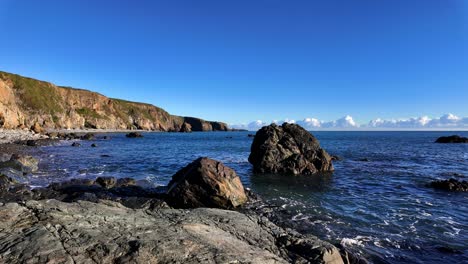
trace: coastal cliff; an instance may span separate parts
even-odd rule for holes
[[[198,131],[229,131],[227,124],[220,122],[214,122],[192,117],[184,117],[172,115],[160,108],[150,104],[140,103],[110,98],[95,92],[67,87],[57,86],[51,83],[37,80],[10,73],[0,71],[0,128],[12,129],[21,128],[29,128],[37,125],[46,129],[82,129],[86,128],[103,129],[137,129],[153,131],[183,132]]]

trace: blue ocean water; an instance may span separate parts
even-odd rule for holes
[[[245,185],[259,194],[265,199],[289,211],[294,216],[290,219],[301,227],[301,232],[308,232],[331,242],[345,245],[376,263],[468,263],[468,193],[451,193],[432,189],[426,186],[432,180],[454,178],[468,180],[468,144],[434,144],[436,137],[454,134],[468,136],[467,132],[313,132],[325,149],[331,154],[340,156],[343,160],[334,162],[335,172],[331,174],[310,176],[254,175],[248,160],[252,138],[247,137],[248,132],[206,132],[202,133],[147,133],[144,138],[128,139],[122,134],[111,134],[112,140],[83,141],[80,148],[71,147],[71,142],[65,141],[53,146],[47,146],[40,149],[41,161],[40,166],[41,172],[32,177],[31,185],[43,186],[52,181],[61,181],[68,178],[94,178],[98,176],[130,177],[147,180],[157,185],[166,185],[176,171],[200,156],[205,156],[219,160],[236,170]],[[98,148],[90,148],[91,143],[98,143]]]

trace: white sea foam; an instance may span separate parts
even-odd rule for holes
[[[357,240],[358,239],[348,238],[343,238],[340,243],[343,246],[351,246],[355,245],[359,246],[363,246],[361,241]]]

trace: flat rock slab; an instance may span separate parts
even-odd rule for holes
[[[294,261],[301,263],[344,263],[337,249],[328,243],[303,237],[297,238],[260,216],[248,215],[233,211],[202,208],[189,210],[171,209],[146,210],[142,209],[131,209],[114,202],[106,201],[95,203],[82,201],[71,203],[66,203],[55,200],[43,200],[39,201],[29,201],[22,204],[14,203],[0,204],[0,263],[286,263]],[[300,252],[291,252],[295,247],[304,250],[304,256],[300,256]]]

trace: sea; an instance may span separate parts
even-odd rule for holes
[[[433,142],[440,136],[457,135],[468,136],[468,132],[365,132],[361,131],[345,132],[331,132],[319,131],[312,133],[330,154],[339,156],[341,160],[334,162],[335,171],[330,174],[306,176],[276,175],[255,175],[248,161],[252,140],[246,132],[144,133],[144,137],[131,139],[122,134],[107,134],[112,140],[81,141],[82,147],[71,147],[71,141],[62,141],[51,146],[44,146],[39,149],[40,163],[40,172],[31,176],[31,185],[36,187],[73,178],[95,178],[99,176],[129,177],[147,181],[155,185],[166,185],[177,171],[198,157],[208,157],[221,161],[238,173],[244,185],[258,194],[266,201],[290,213],[292,222],[301,227],[300,231],[311,234],[335,244],[340,244],[375,263],[468,263],[468,193],[448,192],[434,189],[427,186],[433,180],[454,178],[468,181],[468,144],[437,144]],[[93,143],[98,144],[95,148],[89,147]]]

